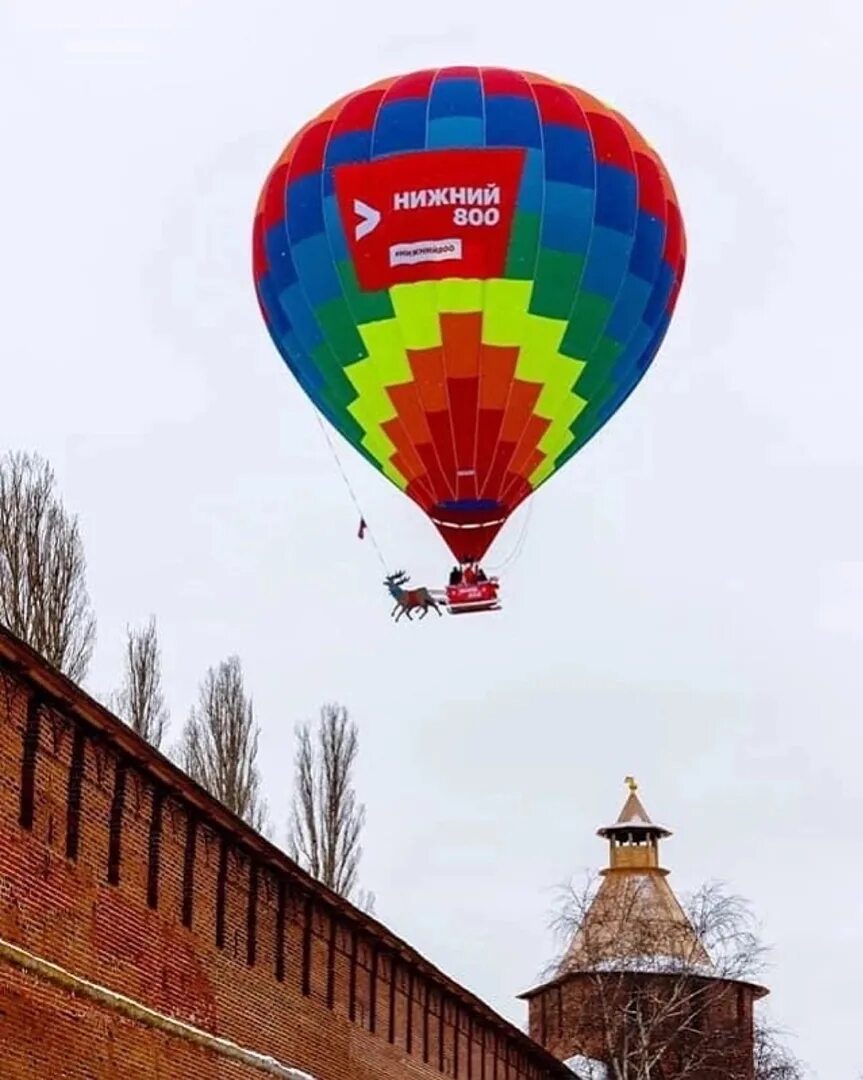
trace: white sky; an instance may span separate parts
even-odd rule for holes
[[[368,807],[363,883],[377,892],[377,914],[453,975],[520,1023],[524,1011],[513,995],[532,984],[553,948],[546,922],[556,883],[605,856],[593,829],[618,813],[626,772],[636,773],[647,808],[677,832],[664,848],[678,890],[717,876],[751,899],[775,948],[770,1008],[822,1080],[852,1080],[863,1067],[858,1035],[863,983],[860,700],[863,633],[863,441],[860,436],[860,118],[863,11],[850,0],[578,3],[438,0],[434,3],[346,3],[0,0],[0,335],[2,447],[38,449],[53,461],[65,499],[82,521],[100,638],[88,685],[99,693],[116,683],[125,624],[158,615],[175,724],[182,722],[204,669],[235,650],[241,655],[261,723],[264,782],[281,838],[288,804],[294,725],[331,698],[346,703],[361,726],[360,792]],[[689,270],[673,327],[649,376],[604,432],[537,496],[523,553],[505,575],[506,610],[498,615],[393,626],[372,545],[356,541],[356,516],[307,402],[268,340],[251,288],[250,233],[256,195],[270,165],[296,128],[335,98],[386,74],[441,63],[491,63],[534,69],[575,82],[625,111],[663,155],[679,189],[689,236]],[[341,455],[388,559],[437,585],[450,563],[430,523],[347,447]],[[515,520],[493,553],[500,562],[519,539]]]

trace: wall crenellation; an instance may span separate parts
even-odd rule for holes
[[[33,674],[8,664],[0,654],[0,936],[95,982],[173,1016],[312,1071],[323,1080],[343,1080],[349,1058],[352,1076],[444,1075],[455,1080],[536,1080],[560,1072],[561,1067],[523,1035],[433,969],[385,930],[308,878],[284,856],[261,857],[262,840],[227,816],[181,774],[167,776],[170,765],[93,703],[93,718],[34,683]]]

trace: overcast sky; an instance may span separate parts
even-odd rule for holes
[[[858,1037],[863,984],[860,709],[863,630],[860,209],[863,10],[851,0],[616,3],[354,2],[0,0],[0,365],[0,448],[34,448],[51,458],[67,505],[80,515],[100,636],[87,687],[100,694],[117,682],[125,624],[157,615],[176,733],[208,665],[239,653],[262,728],[262,768],[278,839],[284,838],[295,725],[331,698],[347,704],[361,728],[360,792],[368,811],[362,883],[376,892],[378,917],[510,1018],[525,1019],[516,994],[534,983],[554,946],[546,924],[557,883],[606,856],[593,830],[618,813],[632,771],[649,810],[676,832],[663,851],[679,891],[716,876],[750,898],[775,949],[770,1008],[821,1080],[852,1080],[863,1067]],[[517,66],[573,81],[625,112],[661,152],[677,185],[689,237],[688,272],[672,329],[651,372],[618,415],[536,498],[520,556],[505,570],[502,614],[393,626],[372,545],[356,540],[357,516],[308,403],[276,353],[257,310],[249,263],[254,200],[270,166],[296,128],[335,98],[385,75],[446,62]],[[341,456],[387,559],[441,585],[449,554],[418,510],[345,446]],[[519,542],[524,513],[500,537],[489,562],[503,562]]]

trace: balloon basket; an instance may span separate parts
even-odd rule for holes
[[[499,595],[499,586],[496,580],[450,586],[442,590],[433,590],[432,595],[446,606],[448,613],[453,615],[502,610]]]

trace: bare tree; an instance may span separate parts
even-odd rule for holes
[[[162,743],[168,718],[161,682],[161,657],[155,619],[151,617],[150,621],[140,629],[127,628],[127,635],[124,662],[123,680],[120,690],[111,697],[111,708],[143,738],[158,749]]]
[[[210,668],[200,688],[198,704],[191,711],[183,731],[179,754],[180,762],[189,775],[237,815],[259,830],[265,828],[266,808],[262,797],[257,760],[259,729],[255,722],[252,701],[246,695],[239,657],[233,656],[219,664],[217,669]]]
[[[95,623],[85,582],[86,563],[76,517],[69,515],[54,490],[55,478],[50,465],[38,455],[8,452],[0,460],[0,621],[69,677],[79,682],[86,674],[95,641]]]
[[[295,764],[295,787],[289,833],[289,851],[295,860],[322,883],[347,898],[354,899],[368,910],[373,906],[373,896],[358,892],[358,869],[361,853],[360,838],[365,819],[365,807],[357,802],[351,775],[358,751],[358,733],[345,708],[334,704],[322,706],[314,738],[308,722],[297,728],[298,743]]]
[[[793,1055],[783,1040],[783,1034],[762,1019],[756,1024],[754,1042],[754,1072],[755,1080],[804,1080],[806,1073],[801,1062]]]
[[[685,900],[680,911],[645,902],[639,891],[650,887],[644,876],[633,875],[606,892],[598,905],[596,879],[567,887],[553,926],[569,946],[546,973],[560,979],[570,975],[567,1041],[573,1055],[571,1065],[577,1076],[619,1080],[800,1080],[802,1068],[765,1025],[742,1034],[737,1011],[741,984],[754,984],[765,963],[766,951],[747,903],[715,884],[705,885]]]

